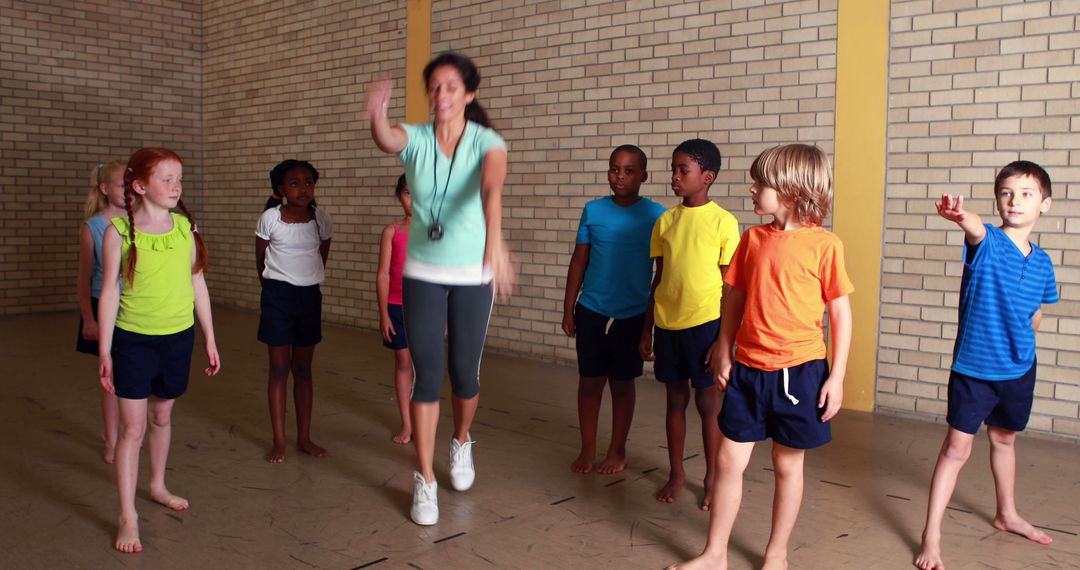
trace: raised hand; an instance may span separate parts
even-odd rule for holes
[[[374,82],[368,89],[365,106],[368,117],[373,120],[386,117],[392,89],[392,81],[387,78],[383,78]]]
[[[942,217],[950,221],[957,223],[963,222],[968,216],[968,212],[963,209],[963,195],[958,195],[954,196],[947,194],[943,194],[940,201],[935,203],[938,214]]]

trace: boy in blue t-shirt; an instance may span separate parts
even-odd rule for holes
[[[579,225],[575,248],[570,261],[566,284],[562,329],[568,337],[575,337],[579,369],[578,410],[581,438],[581,452],[570,467],[576,473],[590,473],[594,467],[599,412],[605,384],[611,386],[613,423],[610,446],[597,471],[602,474],[623,472],[627,461],[625,446],[635,407],[634,379],[643,374],[643,362],[637,349],[649,296],[652,270],[649,246],[652,226],[666,208],[656,202],[639,196],[640,185],[647,180],[647,157],[641,149],[633,145],[621,145],[614,150],[609,160],[608,179],[612,195],[585,204]]]
[[[1002,220],[1000,228],[982,223],[978,215],[963,209],[963,197],[945,194],[936,206],[940,216],[959,225],[965,234],[964,264],[959,303],[959,320],[948,392],[948,431],[934,469],[922,546],[913,564],[923,570],[942,570],[941,530],[944,514],[980,424],[986,423],[991,446],[991,465],[998,503],[993,525],[1046,546],[1053,539],[1020,516],[1015,505],[1015,435],[1026,427],[1031,412],[1036,374],[1035,335],[1042,317],[1041,304],[1057,303],[1059,297],[1050,256],[1028,239],[1038,219],[1051,208],[1051,183],[1048,174],[1038,164],[1019,160],[1005,166],[995,178],[996,207]]]

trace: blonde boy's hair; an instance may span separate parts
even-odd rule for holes
[[[804,225],[820,225],[830,211],[833,195],[833,186],[831,168],[827,157],[821,149],[815,146],[803,144],[790,144],[770,148],[762,152],[753,162],[750,171],[754,183],[775,189],[783,203],[790,204],[797,219]]]
[[[126,163],[118,160],[112,160],[107,162],[99,163],[92,168],[89,179],[91,187],[84,205],[84,218],[91,218],[103,210],[108,206],[108,198],[100,191],[100,185],[107,184],[113,173],[124,170]]]

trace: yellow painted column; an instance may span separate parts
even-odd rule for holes
[[[405,89],[406,95],[405,122],[411,124],[427,122],[430,114],[422,72],[424,67],[431,58],[431,0],[407,0],[406,53],[406,66]]]
[[[853,315],[853,337],[845,383],[844,408],[872,412],[874,405],[878,353],[879,315],[882,262],[885,182],[889,44],[889,0],[839,0],[838,6],[835,132],[835,186],[833,230],[845,243],[847,269],[857,291],[851,296]]]

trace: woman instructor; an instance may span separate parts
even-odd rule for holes
[[[419,525],[435,525],[439,517],[433,459],[439,413],[439,398],[444,372],[444,330],[448,347],[454,424],[449,467],[452,488],[461,492],[472,487],[475,475],[469,431],[478,407],[479,367],[494,297],[507,297],[516,278],[501,231],[501,197],[507,171],[506,142],[491,128],[485,112],[475,99],[480,77],[476,66],[462,54],[444,53],[430,61],[423,71],[433,122],[419,125],[391,125],[387,116],[391,87],[389,79],[377,82],[369,90],[366,105],[373,139],[380,150],[400,157],[412,195],[414,215],[403,273],[403,307],[406,335],[414,360],[415,376],[411,404],[417,462],[411,519]]]

